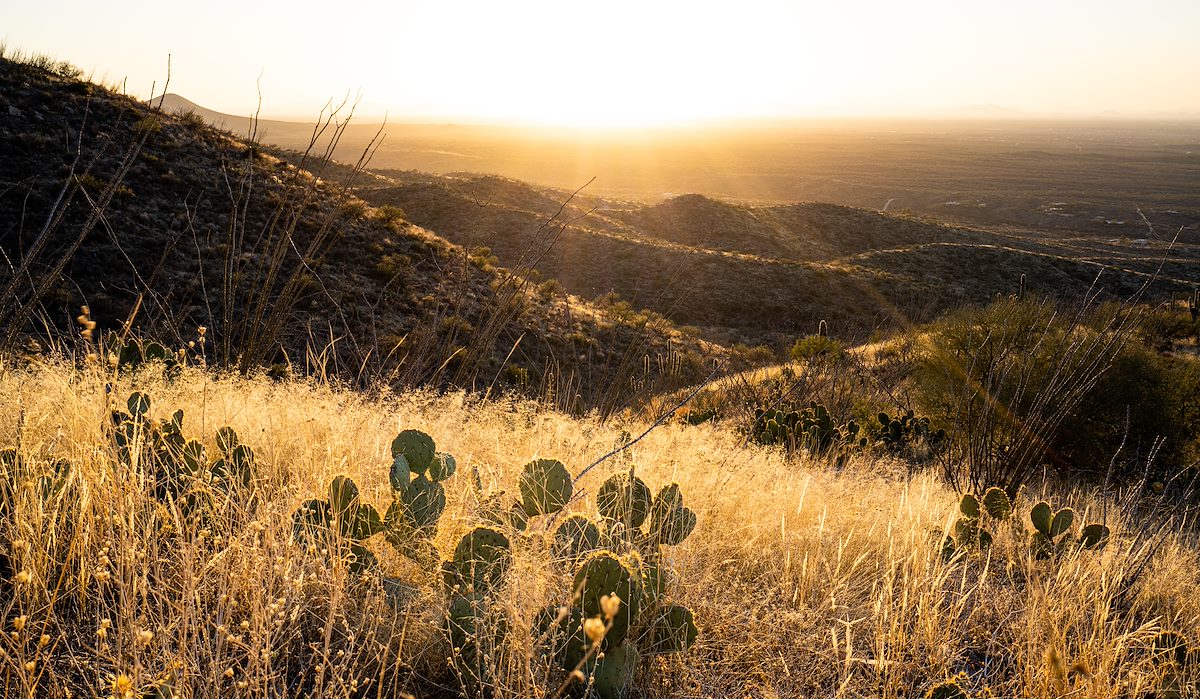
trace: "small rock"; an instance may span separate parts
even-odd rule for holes
[[[15,117],[19,118],[23,116],[23,112],[15,106],[10,105],[8,108],[8,112],[9,116]]]

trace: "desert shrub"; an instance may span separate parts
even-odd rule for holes
[[[810,361],[837,357],[844,351],[842,343],[826,335],[814,334],[798,339],[791,348],[790,353],[792,358],[797,361]]]
[[[955,487],[982,489],[996,484],[1011,494],[1048,465],[1059,476],[1132,480],[1134,464],[1146,465],[1159,437],[1170,447],[1161,455],[1176,457],[1188,451],[1187,419],[1193,414],[1197,383],[1188,365],[1159,356],[1135,340],[1136,325],[1128,309],[1068,309],[1048,302],[1003,298],[986,307],[956,312],[934,325],[914,370],[916,397],[923,410],[952,436],[944,465],[946,476]],[[1160,470],[1168,468],[1166,459],[1158,460]]]
[[[404,222],[407,217],[403,209],[397,206],[386,205],[379,207],[378,212],[379,218],[389,225],[394,226]]]

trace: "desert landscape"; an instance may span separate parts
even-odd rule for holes
[[[498,71],[521,52],[461,26],[477,45],[436,56],[423,100],[445,99],[445,115],[410,106],[385,119],[349,96],[305,119],[258,107],[242,116],[220,97],[234,88],[198,78],[189,53],[146,93],[12,35],[0,48],[0,696],[25,697],[783,698],[1200,697],[1200,435],[1200,105],[1115,70],[1129,58],[1067,58],[1032,28],[1030,52],[1112,74],[1143,102],[1095,92],[1116,110],[1065,110],[1061,87],[1026,94],[1029,108],[967,107],[978,91],[961,83],[921,110],[765,108],[681,34],[668,41],[696,66],[652,53],[586,66],[609,81],[540,101],[555,65],[528,85]],[[751,3],[777,22],[628,10],[575,17],[584,46],[616,27],[741,26],[795,28],[793,9]],[[472,11],[520,37],[559,37],[527,6]],[[997,95],[1038,80],[1013,53],[1008,69],[961,59]],[[1159,0],[1133,13],[1165,38],[1194,25],[1194,11]],[[309,62],[299,82],[355,72],[378,85],[378,70],[347,60]],[[391,11],[450,43],[458,40],[424,3],[402,3]],[[514,93],[511,103],[469,71],[476,94],[436,89],[459,74],[458,56]],[[768,84],[796,100],[842,84],[811,77],[800,92],[781,69]],[[48,21],[33,7],[0,11],[33,38]],[[121,57],[112,38],[76,49],[99,67]],[[167,37],[183,41],[176,9],[146,6]],[[1098,33],[1118,19],[1113,8],[1089,11]],[[71,33],[94,10],[71,2]],[[709,85],[729,88],[728,98],[697,97]],[[1179,11],[1171,28],[1150,10]],[[220,19],[198,9],[197,28]],[[891,45],[908,62],[921,50]],[[858,73],[864,93],[883,88]]]

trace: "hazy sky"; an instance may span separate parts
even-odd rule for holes
[[[260,74],[265,116],[313,116],[328,98],[361,93],[360,115],[389,113],[392,120],[516,121],[578,125],[629,125],[718,118],[910,114],[987,104],[1039,113],[1095,114],[1111,110],[1127,114],[1200,113],[1200,0],[825,0],[819,1],[729,0],[721,3],[608,0],[591,3],[554,1],[250,1],[45,0],[1,3],[0,36],[10,47],[53,54],[109,80],[127,78],[128,92],[145,95],[166,76],[167,55],[173,56],[170,90],[212,109],[241,115],[253,112]]]

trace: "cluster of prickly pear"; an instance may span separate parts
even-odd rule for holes
[[[815,453],[825,453],[834,448],[866,448],[870,442],[858,422],[851,420],[842,425],[837,425],[826,408],[814,402],[802,410],[785,411],[777,409],[757,410],[751,428],[752,437],[760,444],[775,444],[784,445],[791,449],[802,449]]]
[[[153,495],[164,503],[175,502],[186,517],[211,513],[236,500],[242,508],[254,501],[240,496],[250,495],[255,477],[255,455],[250,447],[240,443],[236,433],[228,426],[216,431],[215,442],[221,457],[211,464],[207,463],[205,446],[198,441],[186,439],[183,432],[183,410],[176,410],[170,418],[156,421],[150,418],[151,400],[145,393],[133,392],[126,402],[127,411],[113,411],[111,418],[113,439],[119,458],[127,465],[146,474],[153,486]]]
[[[694,643],[697,631],[690,609],[666,603],[669,576],[662,564],[661,546],[681,543],[696,526],[696,514],[685,506],[677,484],[667,485],[655,496],[642,480],[630,472],[612,476],[597,490],[598,523],[578,513],[560,520],[549,538],[549,556],[560,566],[571,572],[568,606],[544,609],[535,625],[535,645],[568,673],[578,670],[586,676],[592,691],[604,699],[624,696],[630,687],[641,656],[685,651]],[[477,689],[491,684],[494,661],[485,650],[499,648],[509,625],[503,621],[501,589],[512,558],[512,544],[501,529],[480,526],[467,533],[441,569],[449,595],[447,633],[453,652],[452,662],[461,681]],[[559,461],[544,459],[526,464],[520,479],[521,502],[506,508],[501,497],[485,501],[489,518],[519,533],[539,517],[559,513],[570,501],[575,488],[570,474]]]
[[[1048,502],[1042,501],[1034,505],[1030,512],[1030,520],[1035,530],[1030,537],[1030,549],[1036,559],[1043,560],[1062,553],[1073,547],[1083,549],[1098,550],[1104,547],[1110,537],[1110,530],[1106,525],[1098,523],[1089,523],[1081,527],[1078,538],[1074,537],[1071,530],[1075,517],[1074,511],[1068,507],[1054,512]]]
[[[925,699],[968,699],[969,695],[959,686],[957,679],[951,679],[940,683],[929,689],[925,696]]]
[[[1200,668],[1200,649],[1190,647],[1188,640],[1184,635],[1170,630],[1157,634],[1151,644],[1151,659],[1159,670],[1159,688],[1155,696],[1173,699],[1194,696],[1200,691],[1200,684],[1196,681],[1198,668]]]
[[[993,534],[986,528],[996,523],[1010,521],[1015,507],[1007,494],[1001,488],[993,487],[987,490],[981,499],[970,493],[965,493],[961,498],[959,504],[960,515],[951,534],[943,537],[942,550],[944,557],[948,560],[963,551],[988,549],[994,541]]]
[[[384,534],[386,540],[398,553],[423,563],[433,563],[436,554],[430,541],[446,504],[445,492],[441,482],[453,475],[456,469],[455,459],[450,455],[436,451],[434,441],[427,434],[414,430],[400,432],[391,445],[392,460],[387,472],[394,499],[383,516],[371,505],[362,501],[357,485],[347,476],[337,476],[331,483],[327,500],[311,499],[302,504],[293,515],[294,534],[298,541],[317,544],[341,551],[350,562],[352,570],[361,572],[374,568],[377,559],[362,543],[376,534]]]
[[[932,430],[929,417],[916,417],[912,409],[892,417],[882,410],[877,416],[880,442],[891,451],[900,452],[916,443],[922,442],[935,451],[945,445],[947,435],[944,429]]]
[[[118,371],[138,371],[142,366],[152,363],[161,363],[169,376],[179,370],[179,357],[163,345],[157,342],[132,339],[126,342],[114,339],[109,344],[107,350]]]

